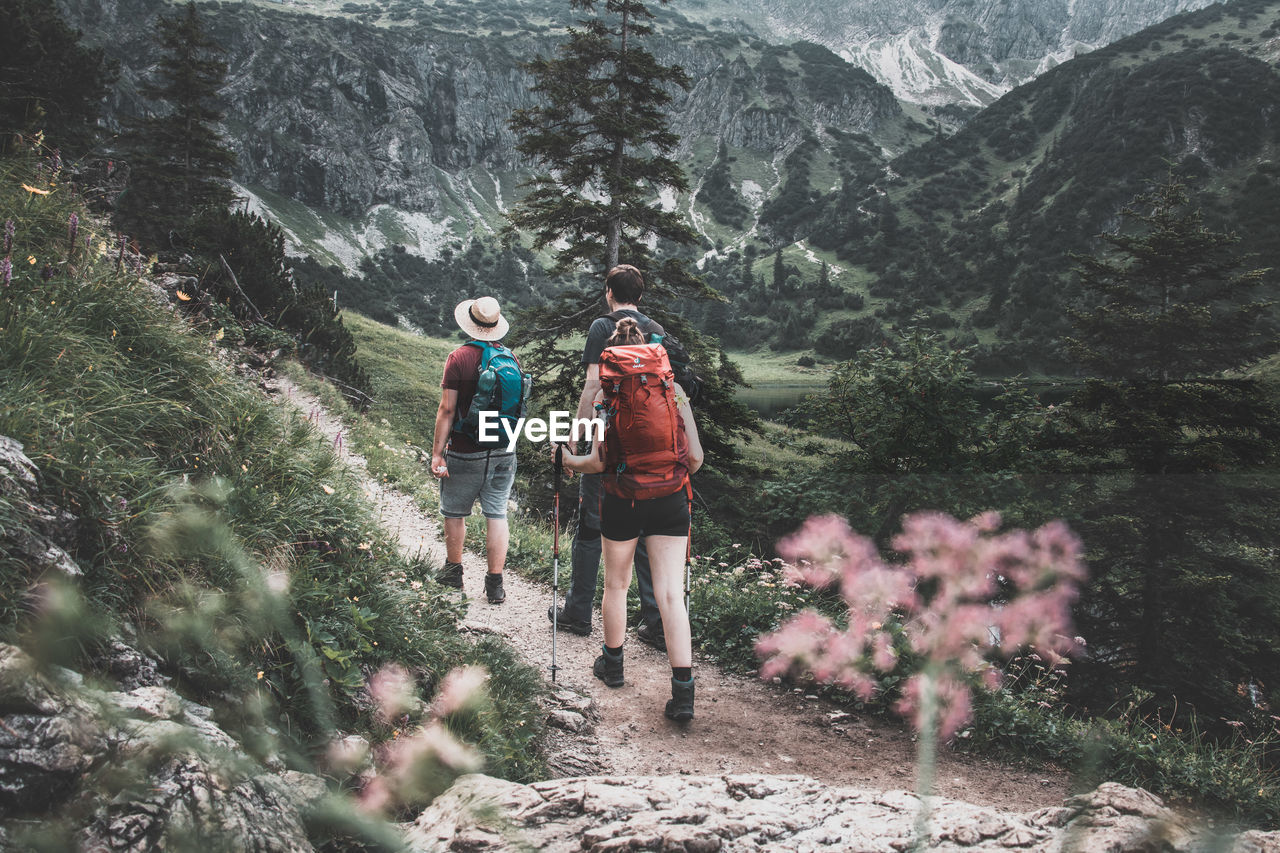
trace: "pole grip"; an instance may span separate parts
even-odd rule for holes
[[[563,445],[557,445],[555,449],[554,462],[555,467],[554,478],[555,492],[558,497],[562,483],[563,467]]]

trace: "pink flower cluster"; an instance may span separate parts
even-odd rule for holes
[[[876,675],[892,671],[906,648],[923,659],[923,669],[906,682],[896,710],[923,727],[923,690],[931,689],[941,735],[950,738],[970,716],[970,684],[979,679],[989,688],[999,687],[1001,672],[988,662],[994,654],[1009,655],[1028,645],[1055,662],[1079,644],[1072,638],[1070,607],[1086,574],[1079,542],[1063,523],[1052,522],[1034,531],[1012,530],[999,534],[1000,516],[993,511],[963,522],[941,513],[926,512],[908,516],[892,547],[906,559],[901,563],[885,563],[871,540],[854,534],[843,519],[835,516],[812,517],[798,533],[780,543],[779,551],[790,563],[787,579],[817,587],[837,586],[849,613],[846,627],[810,610],[799,614],[759,641],[756,650],[765,660],[760,672],[764,679],[792,673],[851,690],[866,701],[877,689]]]
[[[445,678],[425,720],[412,731],[392,730],[392,738],[375,751],[374,769],[366,775],[358,803],[362,810],[383,813],[399,807],[425,804],[448,787],[458,775],[480,770],[483,764],[482,756],[472,747],[457,740],[443,723],[448,716],[482,701],[488,674],[482,667],[468,666],[453,670]],[[397,664],[387,664],[370,679],[369,690],[379,720],[389,726],[401,722],[408,724],[410,716],[421,710],[423,704],[417,697],[415,680],[409,672]],[[360,757],[350,755],[350,745],[337,740],[330,748],[330,766],[337,770],[357,764]]]

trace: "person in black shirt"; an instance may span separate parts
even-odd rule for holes
[[[600,537],[601,475],[584,474],[580,483],[579,521],[572,549],[572,568],[570,582],[558,620],[559,626],[582,636],[589,636],[602,550]],[[634,561],[640,600],[640,623],[636,635],[641,641],[665,651],[664,631],[654,592],[647,550],[642,539],[636,549]],[[591,324],[581,362],[586,366],[586,377],[576,416],[580,419],[593,418],[595,397],[600,390],[599,371],[600,355],[616,328],[616,320],[602,315]],[[605,300],[610,312],[633,317],[643,327],[651,321],[636,307],[644,292],[644,280],[639,270],[630,265],[619,265],[610,270],[605,279]]]

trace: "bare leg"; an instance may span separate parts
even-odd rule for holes
[[[645,538],[649,555],[655,595],[662,619],[670,666],[675,667],[692,667],[691,644],[691,632],[683,595],[683,567],[688,540],[686,536],[655,536]]]
[[[625,637],[626,625],[626,600],[631,578],[632,561],[638,539],[617,541],[602,537],[602,550],[605,569],[605,580],[602,604],[602,620],[605,645],[612,648],[621,646]]]
[[[508,520],[504,518],[498,519],[486,519],[486,548],[488,569],[489,573],[501,574],[504,568],[510,540]]]
[[[444,518],[444,527],[446,550],[446,561],[453,563],[462,563],[463,551],[466,529],[466,518]]]

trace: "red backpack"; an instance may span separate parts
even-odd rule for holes
[[[688,442],[675,397],[675,379],[666,351],[660,343],[606,347],[601,354],[600,375],[606,406],[605,466],[602,484],[610,494],[635,500],[663,497],[678,491],[688,483]]]

